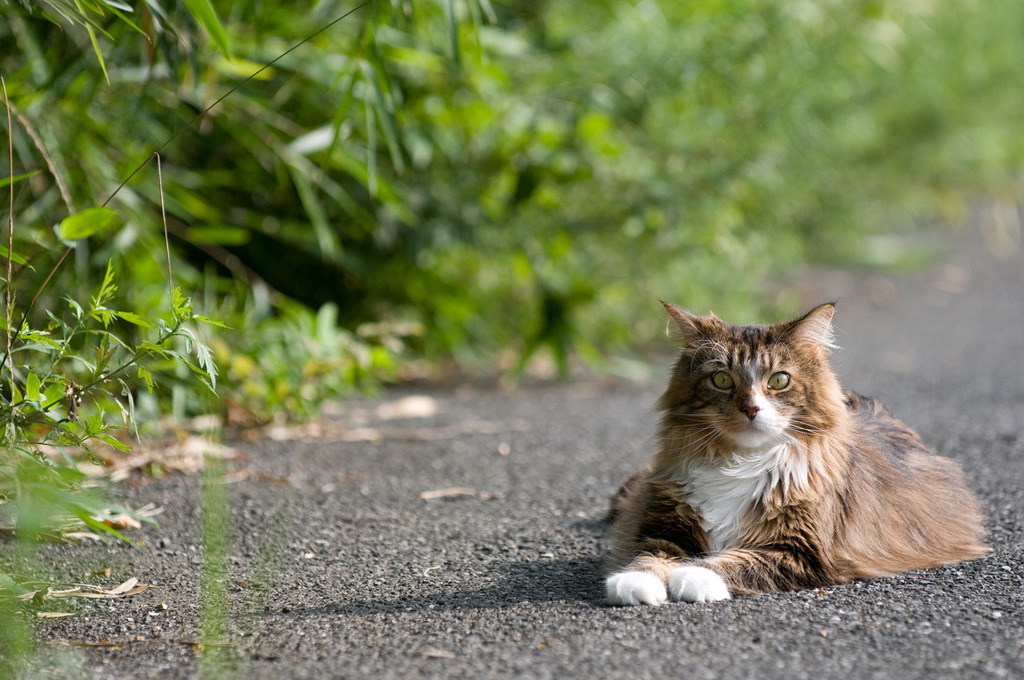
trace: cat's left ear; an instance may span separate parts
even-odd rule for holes
[[[816,307],[802,317],[789,323],[783,337],[788,341],[807,346],[815,352],[826,351],[836,348],[832,320],[835,310],[835,303],[826,303]]]

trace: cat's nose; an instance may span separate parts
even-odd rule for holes
[[[748,416],[749,420],[754,420],[761,408],[761,407],[754,404],[743,406],[742,409]]]

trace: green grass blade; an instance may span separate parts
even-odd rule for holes
[[[231,58],[231,50],[228,35],[209,0],[184,0],[185,5],[196,20],[204,27],[219,50],[227,57]]]

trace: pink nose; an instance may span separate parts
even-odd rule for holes
[[[754,420],[758,413],[762,409],[759,406],[752,404],[742,407],[742,409],[748,416],[749,420]]]

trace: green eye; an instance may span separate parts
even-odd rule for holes
[[[768,387],[774,390],[779,390],[784,389],[789,386],[791,379],[788,373],[782,372],[778,372],[771,376],[768,381]]]
[[[725,371],[718,371],[711,375],[711,378],[713,385],[718,388],[724,390],[731,389],[734,385],[734,381],[731,375]]]

